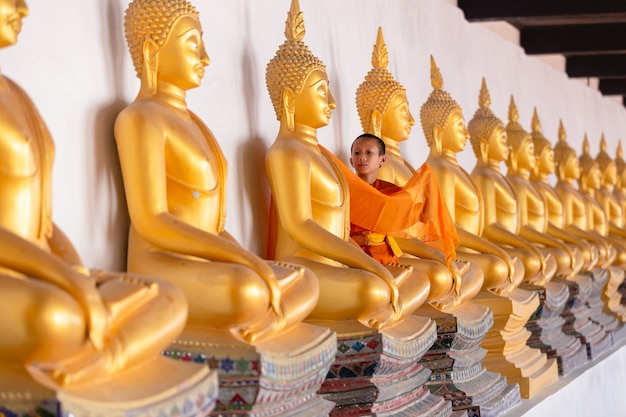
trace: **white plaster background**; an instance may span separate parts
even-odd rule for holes
[[[354,92],[369,68],[378,25],[382,25],[389,52],[391,73],[407,88],[412,110],[418,122],[409,140],[403,146],[404,155],[414,166],[423,163],[428,152],[419,123],[419,108],[430,92],[429,55],[433,53],[445,79],[444,87],[462,105],[467,121],[476,110],[481,77],[485,75],[491,94],[493,112],[506,122],[510,94],[515,96],[522,125],[529,131],[533,106],[537,106],[545,136],[556,142],[559,119],[563,119],[571,145],[579,151],[585,131],[589,136],[594,156],[597,152],[600,133],[604,132],[612,154],[619,139],[626,138],[625,108],[548,66],[479,25],[467,24],[460,9],[442,0],[301,0],[307,32],[305,43],[325,62],[338,105],[329,126],[319,131],[320,142],[343,157],[352,139],[361,132],[354,101]],[[123,36],[123,16],[127,0],[66,0],[62,2],[31,0],[18,45],[0,50],[0,63],[3,73],[15,80],[31,95],[53,134],[57,147],[54,175],[54,219],[73,241],[88,266],[120,270],[124,268],[128,219],[112,129],[116,114],[135,97],[138,85]],[[283,40],[284,24],[290,0],[195,0],[201,15],[207,49],[212,61],[202,85],[189,93],[188,104],[213,130],[229,162],[227,229],[248,249],[263,255],[269,194],[264,172],[264,154],[279,129],[264,83],[265,66]],[[460,164],[470,172],[476,160],[469,145],[459,156]]]

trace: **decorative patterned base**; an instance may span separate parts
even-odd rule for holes
[[[29,417],[33,416],[50,417],[57,417],[60,413],[60,406],[53,391],[47,389],[35,381],[27,372],[23,366],[15,367],[8,367],[3,365],[0,369],[0,416],[13,417]]]
[[[57,396],[62,406],[62,416],[99,417],[190,417],[200,415],[205,415],[213,409],[217,396],[217,374],[206,367],[182,363],[160,356],[133,367],[113,379],[82,387],[58,390]]]
[[[481,363],[487,352],[479,346],[493,324],[493,314],[489,308],[473,303],[466,303],[447,314],[427,306],[419,309],[418,314],[431,317],[437,323],[437,340],[422,359],[422,364],[433,372],[427,385],[431,392],[451,401],[453,410],[465,410],[469,416],[496,417],[521,403],[519,388],[517,384],[507,385],[506,377],[485,370]]]
[[[626,305],[622,305],[622,295],[619,291],[620,286],[624,283],[625,272],[623,268],[624,267],[612,266],[608,268],[609,278],[605,286],[602,298],[609,311],[622,323],[626,322]]]
[[[316,393],[323,381],[334,358],[337,347],[336,334],[327,328],[305,323],[300,323],[285,332],[252,346],[239,341],[226,332],[219,332],[212,329],[186,328],[182,336],[163,354],[185,361],[207,363],[219,372],[219,397],[215,410],[211,415],[223,417],[234,416],[262,417],[277,416],[293,416],[314,417],[328,415],[334,404],[319,397]]]
[[[532,334],[528,341],[528,346],[542,350],[550,358],[556,359],[560,375],[567,375],[573,370],[587,363],[587,353],[586,346],[576,337],[565,332],[564,328],[566,321],[561,315],[566,307],[570,296],[569,283],[559,279],[554,279],[541,287],[524,284],[519,288],[536,292],[539,296],[541,305],[526,326]]]
[[[338,333],[338,350],[336,358],[320,391],[324,397],[337,403],[330,416],[411,416],[446,417],[451,415],[451,404],[440,397],[432,395],[424,386],[430,375],[430,371],[422,366],[420,359],[436,339],[435,324],[428,318],[411,316],[390,328],[379,332],[365,327],[356,322],[323,322]]]
[[[522,398],[531,398],[544,388],[558,380],[558,367],[555,359],[549,359],[539,349],[531,348],[525,344],[532,334],[524,328],[528,320],[537,310],[539,306],[537,293],[516,289],[506,296],[499,296],[483,290],[472,301],[492,309],[494,316],[494,325],[490,330],[482,345],[488,352],[482,364],[490,371],[503,374],[510,383],[519,383]]]
[[[623,326],[617,318],[614,313],[610,311],[605,301],[607,299],[606,290],[610,283],[611,274],[609,269],[596,268],[588,273],[592,280],[592,291],[587,303],[590,309],[590,319],[597,324],[601,326],[604,331],[608,333],[611,341],[606,348],[607,351],[612,348],[614,341],[621,341],[624,336],[624,331]]]

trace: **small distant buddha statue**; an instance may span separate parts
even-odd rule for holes
[[[129,235],[128,270],[162,278],[175,284],[185,292],[189,305],[188,326],[228,331],[247,342],[257,342],[302,321],[316,304],[318,292],[317,280],[311,272],[299,266],[267,262],[244,248],[225,230],[227,163],[216,139],[201,119],[187,108],[186,91],[198,87],[210,62],[203,43],[201,26],[196,8],[185,0],[169,0],[156,3],[148,0],[134,0],[127,9],[125,21],[126,38],[141,86],[136,99],[120,113],[115,125],[115,135],[120,159],[131,223]]]
[[[519,258],[523,262],[525,273],[525,281],[532,284],[542,285],[553,277],[555,270],[554,260],[550,255],[545,257],[534,245],[520,235],[520,216],[516,195],[513,189],[500,170],[500,164],[508,159],[509,153],[507,138],[507,132],[503,123],[492,112],[490,108],[490,97],[483,77],[479,100],[479,107],[468,125],[472,147],[477,158],[476,166],[472,172],[472,176],[482,194],[484,203],[483,210],[484,228],[481,236],[501,246],[510,254]]]
[[[136,378],[146,372],[145,364],[171,376],[172,381],[182,382],[176,370],[166,365],[172,361],[159,355],[183,329],[188,307],[183,293],[173,285],[155,279],[103,271],[89,271],[82,263],[76,249],[52,219],[52,172],[55,149],[50,132],[28,95],[15,82],[0,74],[0,239],[0,367],[0,390],[3,402],[13,393],[30,396],[34,389],[27,384],[20,386],[25,379],[14,379],[16,369],[27,367],[38,382],[53,390],[73,390],[76,394],[106,380],[127,383],[125,371],[133,367],[134,392],[147,395],[155,381]],[[0,0],[0,48],[15,44],[20,31],[22,18],[28,15],[28,8],[22,0]],[[199,365],[191,371],[178,367],[183,379],[201,370]],[[104,398],[111,392],[102,392]]]
[[[422,126],[430,151],[427,161],[434,171],[437,181],[443,192],[447,206],[456,224],[461,244],[457,252],[458,257],[478,264],[484,272],[484,288],[503,293],[514,290],[520,284],[524,276],[524,267],[519,259],[483,237],[483,216],[484,204],[482,194],[473,178],[457,163],[456,154],[464,149],[469,135],[460,106],[443,88],[443,80],[433,58],[431,56],[431,79],[433,90],[426,102],[421,106],[420,117]]]
[[[507,178],[515,193],[518,206],[520,225],[519,236],[535,244],[540,245],[542,253],[550,253],[557,262],[557,272],[560,277],[568,277],[578,272],[582,266],[582,255],[575,249],[570,248],[563,242],[547,234],[548,224],[548,217],[546,203],[542,194],[538,191],[530,180],[530,174],[536,167],[537,159],[531,134],[525,131],[519,123],[519,115],[512,95],[509,110],[509,122],[506,127],[507,141],[510,147],[509,157],[507,161],[508,169]],[[538,116],[535,107],[532,120],[533,131],[535,135],[540,134],[540,128]]]
[[[584,238],[585,232],[572,225],[566,225],[565,220],[565,210],[560,197],[555,188],[550,185],[548,177],[556,171],[555,154],[551,144],[541,133],[541,127],[538,117],[533,124],[532,138],[537,161],[535,169],[531,171],[531,177],[536,188],[543,197],[546,203],[548,222],[547,234],[566,242],[572,247],[579,250],[583,258],[582,270],[591,270],[597,262],[597,250]],[[565,137],[565,131],[560,120],[559,137]]]
[[[308,319],[323,320],[357,320],[364,325],[373,328],[384,328],[405,318],[426,301],[430,288],[429,277],[409,266],[383,266],[349,240],[350,214],[348,186],[335,157],[318,143],[317,130],[327,125],[336,104],[330,89],[325,67],[321,60],[313,55],[303,40],[305,33],[303,19],[297,0],[293,0],[284,32],[287,38],[267,65],[266,76],[267,87],[280,127],[276,140],[269,150],[266,159],[266,169],[278,218],[276,240],[276,259],[305,265],[315,272],[320,282],[320,299]]]
[[[590,184],[583,185],[580,192],[574,186],[574,181],[595,181],[599,184],[599,170],[593,174],[589,168],[583,179],[581,175],[581,169],[579,159],[574,150],[567,144],[565,131],[561,124],[558,142],[554,149],[554,157],[556,164],[556,171],[558,180],[555,189],[563,205],[564,220],[565,230],[590,243],[598,253],[597,267],[605,267],[609,265],[615,255],[614,250],[599,234],[589,229],[589,224],[593,224],[593,215],[598,216],[601,212],[596,210],[589,214],[590,220],[587,215],[587,203],[590,199],[583,196],[582,190],[589,188]],[[587,167],[591,168],[591,164]]]
[[[616,167],[616,182],[614,187],[613,192],[622,208],[622,212],[623,216],[622,221],[622,225],[626,225],[626,163],[623,158],[623,151],[621,141],[618,144],[616,151],[615,163]]]
[[[388,69],[388,54],[382,31],[379,26],[377,37],[372,56],[372,68],[356,91],[357,108],[364,132],[380,137],[384,141],[386,150],[386,159],[378,171],[377,178],[400,186],[406,185],[416,172],[410,164],[403,159],[400,152],[399,143],[408,139],[411,129],[415,122],[410,110],[404,86],[397,82]],[[400,262],[409,264],[424,272],[430,277],[431,285],[429,300],[431,304],[445,310],[470,299],[482,288],[483,274],[477,264],[453,260],[449,263],[443,252],[437,250],[418,239],[407,239],[395,238],[402,252]],[[425,164],[422,170],[431,169]]]

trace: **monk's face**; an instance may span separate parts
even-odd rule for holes
[[[550,174],[554,172],[555,168],[554,155],[554,150],[550,147],[546,146],[541,152],[538,159],[537,166],[539,172],[543,174]]]
[[[408,101],[405,93],[396,93],[393,97],[383,117],[381,132],[382,136],[398,142],[400,142],[408,139],[412,127],[416,123],[410,111]]]
[[[469,134],[468,130],[467,130],[463,116],[460,110],[455,110],[449,117],[446,126],[444,126],[442,134],[442,148],[456,153],[462,151],[465,147]]]
[[[328,78],[325,71],[320,69],[315,69],[307,76],[299,93],[294,100],[294,119],[295,123],[310,127],[316,129],[328,125],[333,111],[336,107],[336,103],[330,90]]]
[[[534,145],[531,139],[528,138],[523,141],[518,151],[517,162],[518,168],[523,169],[529,170],[533,170],[536,165],[536,158],[534,150]]]
[[[0,47],[3,47],[15,44],[22,27],[22,18],[28,15],[28,9],[24,1],[25,0],[0,0]]]
[[[362,138],[355,141],[352,147],[350,162],[354,168],[358,176],[363,177],[371,176],[375,177],[378,170],[382,165],[386,159],[385,155],[380,155],[379,145],[377,140],[370,138]]]
[[[497,126],[493,131],[489,140],[487,149],[488,151],[488,159],[496,161],[504,161],[508,158],[509,150],[506,133],[504,126]]]
[[[202,39],[202,31],[199,20],[190,16],[184,16],[175,21],[165,42],[158,50],[158,62],[157,79],[159,83],[165,83],[186,90],[199,86],[204,75],[204,68],[209,65],[210,61],[205,49]]]

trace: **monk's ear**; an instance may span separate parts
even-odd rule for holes
[[[382,125],[382,115],[379,110],[374,110],[371,115],[370,120],[370,132],[374,134],[375,136],[380,137],[381,137]]]
[[[287,87],[283,93],[283,98],[282,102],[283,106],[283,111],[287,125],[289,131],[294,131],[295,127],[295,122],[294,118],[295,112],[295,101],[296,95],[291,88]]]
[[[386,153],[385,155],[380,156],[379,163],[379,168],[383,166],[382,165],[386,162],[387,157]]]
[[[354,165],[352,157],[349,158],[350,164],[354,169]]]

